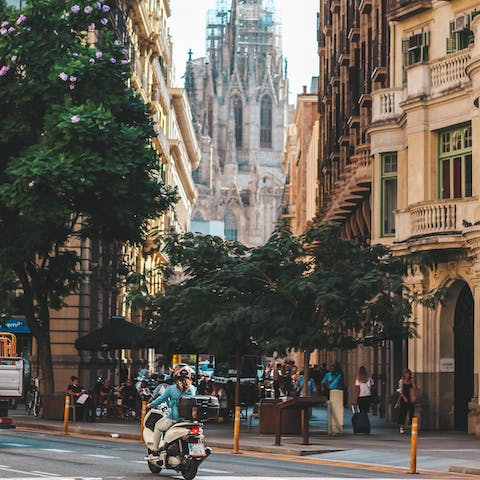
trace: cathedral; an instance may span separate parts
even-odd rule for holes
[[[193,174],[198,193],[198,199],[193,213],[191,231],[222,236],[228,240],[236,240],[248,246],[263,245],[267,240],[279,222],[285,180],[281,167],[288,108],[288,87],[285,62],[282,53],[279,25],[276,20],[273,0],[230,0],[217,0],[216,9],[208,11],[206,57],[193,60],[191,51],[186,70],[185,85],[190,101],[194,123],[201,146],[202,158],[199,168]]]

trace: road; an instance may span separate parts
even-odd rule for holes
[[[171,470],[163,470],[160,475],[154,475],[149,472],[144,460],[145,450],[140,443],[115,441],[105,441],[92,438],[67,437],[43,433],[28,432],[17,430],[3,430],[0,439],[0,478],[10,480],[39,480],[47,478],[84,480],[89,479],[118,480],[128,480],[181,479],[182,477]],[[359,479],[364,478],[412,478],[407,474],[396,473],[392,470],[386,469],[382,471],[363,468],[346,468],[333,461],[322,464],[319,460],[302,457],[283,457],[271,455],[248,454],[234,455],[228,452],[216,452],[201,465],[197,479],[202,480],[257,480],[290,479],[317,480],[329,478]],[[440,477],[430,476],[424,478],[446,478],[447,474]],[[425,477],[420,475],[415,478]]]

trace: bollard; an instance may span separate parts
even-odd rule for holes
[[[64,413],[64,434],[67,435],[68,433],[69,410],[70,404],[70,396],[68,395],[67,394],[65,398]]]
[[[417,416],[412,418],[411,433],[411,439],[410,462],[410,474],[415,474],[417,473],[416,469],[417,451],[418,425],[418,420]]]
[[[144,423],[146,412],[147,401],[143,400],[142,403],[141,411],[140,428],[140,442],[143,442],[143,433]]]
[[[240,453],[239,450],[239,445],[240,423],[240,419],[241,407],[239,406],[235,406],[234,428],[234,436],[233,449],[233,453],[236,454]]]

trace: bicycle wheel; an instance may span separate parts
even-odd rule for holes
[[[36,417],[38,417],[40,413],[41,403],[41,398],[37,391],[35,397],[35,401],[33,407],[33,415]]]

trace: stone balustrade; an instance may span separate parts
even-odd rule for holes
[[[383,89],[372,92],[372,122],[377,122],[394,119],[402,114],[402,110],[399,105],[403,98],[403,89]]]
[[[466,71],[466,67],[471,58],[471,49],[465,49],[453,54],[451,54],[437,61],[431,63],[430,67],[431,73],[431,93],[436,94],[452,88],[459,87],[463,84],[470,82]]]
[[[457,199],[439,200],[427,202],[423,202],[410,206],[410,208],[396,212],[396,221],[397,241],[404,241],[411,237],[430,236],[437,234],[442,235],[449,233],[460,233],[473,224],[480,220],[480,204],[475,196],[467,199]]]

